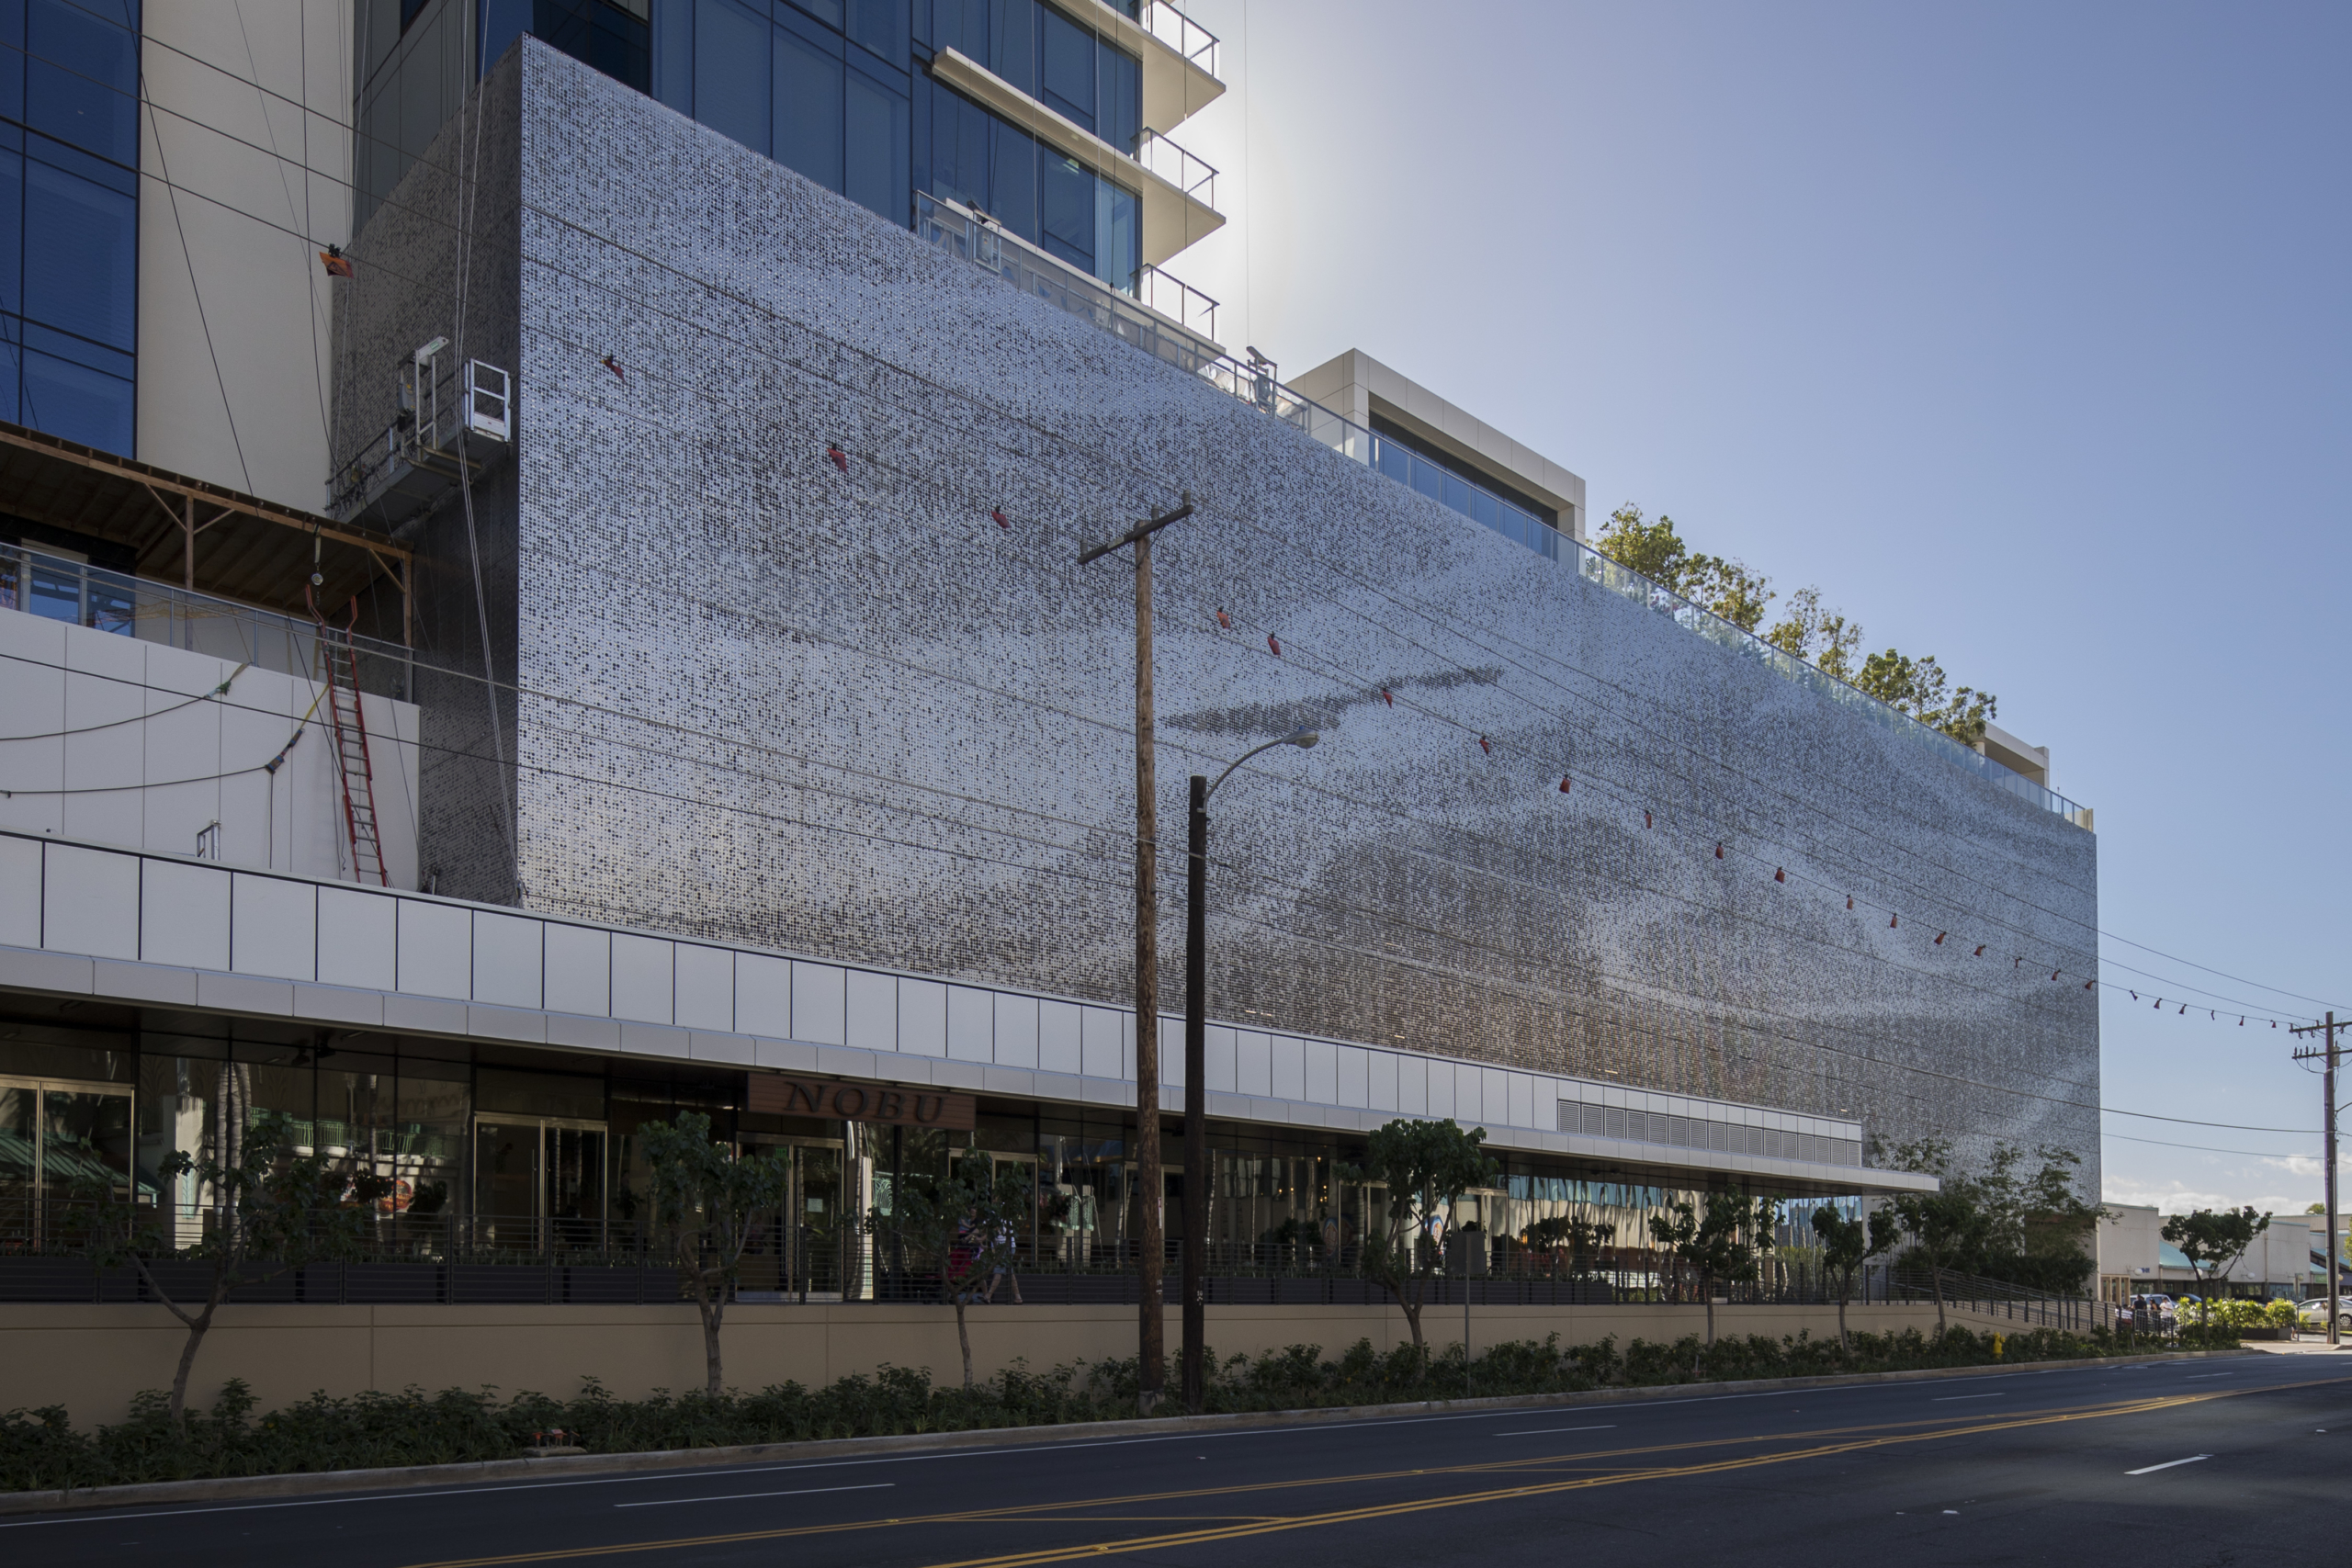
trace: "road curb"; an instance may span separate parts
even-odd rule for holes
[[[590,1477],[600,1474],[718,1468],[763,1461],[827,1459],[1073,1442],[1281,1426],[1334,1425],[1450,1412],[1632,1404],[2049,1371],[2074,1370],[2256,1354],[2244,1349],[2158,1352],[2075,1359],[1638,1387],[1599,1388],[1586,1392],[1095,1422],[630,1453],[572,1455],[348,1471],[200,1479],[78,1489],[0,1493],[0,1517],[187,1503],[217,1503],[509,1482],[526,1476]]]

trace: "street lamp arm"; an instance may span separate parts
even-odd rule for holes
[[[1310,748],[1318,742],[1319,737],[1316,732],[1301,730],[1263,743],[1244,753],[1227,767],[1208,787],[1204,799],[1204,804],[1229,776],[1244,763],[1263,752],[1286,744],[1303,749]]]

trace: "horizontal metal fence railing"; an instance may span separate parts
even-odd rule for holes
[[[182,649],[303,679],[319,679],[318,623],[44,553],[36,548],[0,541],[0,607],[143,641]],[[413,651],[401,645],[331,627],[328,636],[359,651],[362,685],[372,693],[408,701],[413,686]]]

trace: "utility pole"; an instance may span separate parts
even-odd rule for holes
[[[1163,1301],[1164,1203],[1159,1115],[1157,855],[1150,536],[1193,514],[1188,491],[1175,511],[1141,521],[1116,539],[1080,550],[1078,565],[1084,566],[1105,555],[1132,545],[1136,570],[1136,1046],[1138,1213],[1139,1414],[1151,1415],[1164,1389]]]
[[[2331,1348],[2341,1348],[2337,1218],[2338,1190],[2336,1141],[2337,1123],[2336,1077],[2340,1055],[2336,1041],[2338,1027],[2332,1010],[2326,1013],[2324,1023],[2291,1028],[2293,1035],[2322,1034],[2325,1044],[2320,1049],[2306,1048],[2294,1053],[2297,1060],[2322,1059],[2324,1100],[2324,1204],[2326,1211],[2327,1334]]]

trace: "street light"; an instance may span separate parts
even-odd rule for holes
[[[1214,793],[1244,761],[1283,744],[1307,750],[1319,742],[1319,734],[1303,728],[1245,752],[1212,781],[1197,773],[1190,779],[1185,1046],[1184,1179],[1182,1187],[1182,1394],[1187,1413],[1201,1414],[1204,1396],[1205,1248],[1210,1174],[1206,1133],[1205,1086],[1205,879],[1207,867],[1208,803]]]

